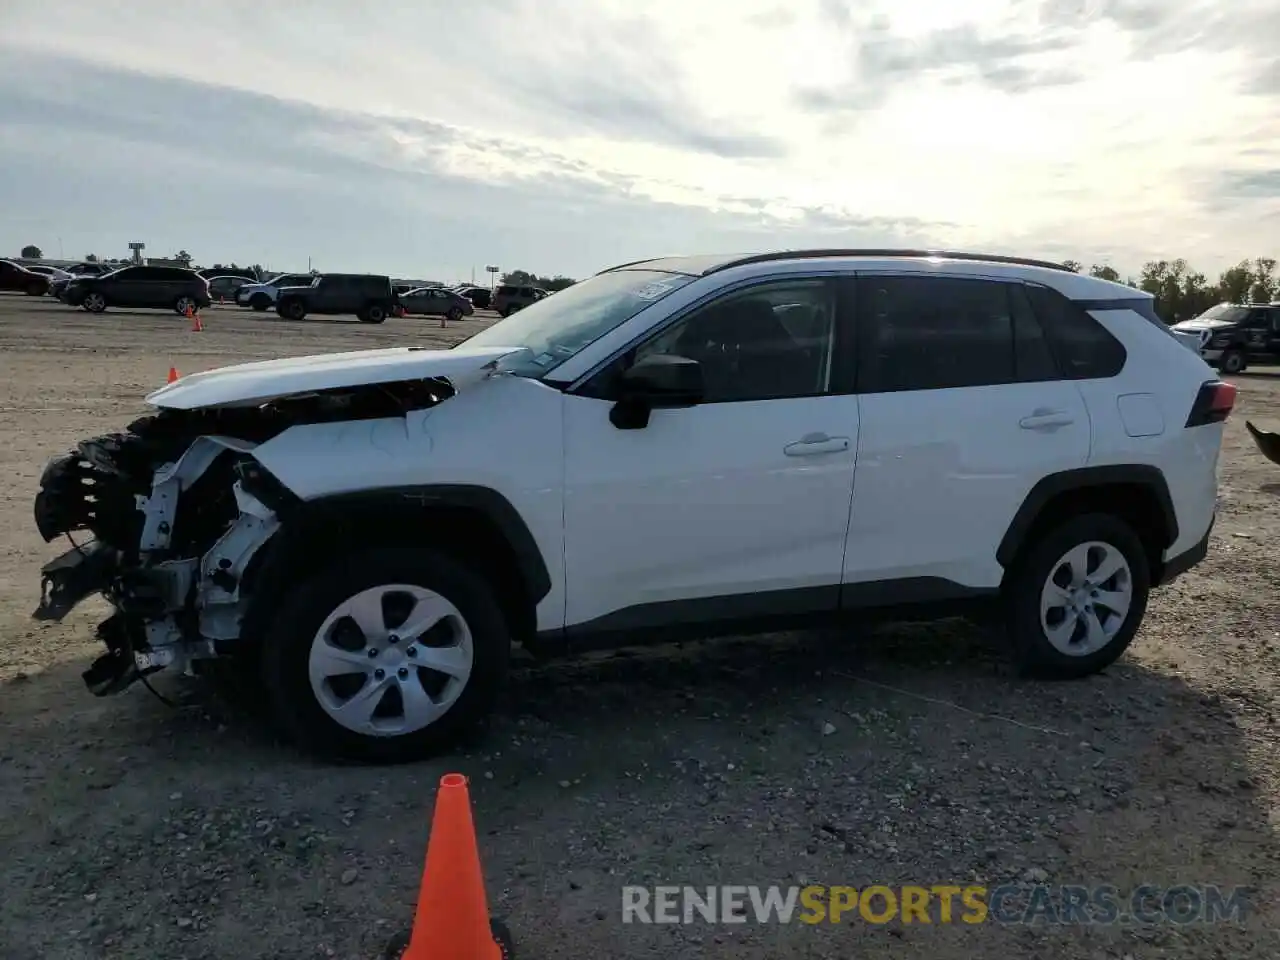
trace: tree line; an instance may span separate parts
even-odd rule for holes
[[[1089,275],[1126,284],[1152,294],[1156,312],[1166,323],[1171,324],[1192,318],[1219,303],[1273,302],[1280,299],[1280,279],[1276,275],[1277,261],[1272,258],[1261,257],[1251,260],[1243,260],[1222,272],[1216,281],[1210,281],[1205,274],[1193,268],[1183,259],[1148,261],[1137,278],[1129,277],[1122,281],[1117,271],[1107,265],[1095,265],[1088,269]],[[1068,260],[1063,265],[1076,272],[1084,272],[1081,262]]]
[[[575,284],[576,280],[562,275],[548,276],[542,276],[522,270],[515,270],[502,273],[500,283],[505,285],[524,286],[532,286],[541,288],[551,292],[562,290]]]

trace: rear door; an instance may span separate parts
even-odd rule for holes
[[[861,274],[858,281],[860,429],[856,479],[845,558],[843,603],[852,607],[873,598],[906,602],[965,595],[966,589],[998,587],[1003,573],[995,552],[1017,508],[1037,481],[1049,473],[1085,466],[1090,452],[1090,426],[1085,404],[1074,382],[1063,381],[1022,282],[938,273]]]

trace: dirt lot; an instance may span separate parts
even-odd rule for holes
[[[1280,373],[1245,375],[1223,462],[1223,509],[1208,561],[1154,598],[1147,625],[1123,663],[1090,682],[1043,686],[1010,678],[986,638],[962,624],[874,629],[856,637],[810,634],[675,648],[520,670],[484,746],[443,763],[393,769],[338,769],[306,761],[200,690],[170,679],[156,685],[184,705],[168,708],[139,685],[119,697],[94,700],[80,684],[100,606],[88,603],[60,626],[33,623],[40,563],[56,553],[34,531],[30,504],[44,460],[85,436],[122,427],[174,364],[182,373],[266,356],[457,339],[481,320],[442,332],[435,321],[291,324],[213,309],[203,334],[162,313],[88,315],[45,302],[0,296],[0,648],[0,958],[371,958],[412,913],[435,782],[446,769],[469,774],[493,911],[508,919],[521,957],[726,957],[1116,958],[1280,956],[1276,907],[1280,778],[1274,726],[1280,645],[1280,568],[1271,545],[1280,532],[1280,472],[1252,448],[1243,418],[1280,427]],[[988,883],[1248,885],[1255,910],[1246,924],[1126,926],[908,925],[622,925],[623,884],[832,884]]]

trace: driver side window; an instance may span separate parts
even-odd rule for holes
[[[634,361],[661,355],[682,356],[699,362],[706,389],[705,402],[735,402],[821,395],[830,388],[835,328],[835,285],[826,279],[777,281],[761,284],[729,295],[695,311],[635,350]]]

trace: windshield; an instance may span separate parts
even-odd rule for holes
[[[1247,308],[1226,303],[1222,303],[1215,306],[1195,317],[1193,321],[1219,321],[1231,323],[1237,323],[1243,321],[1248,315]]]
[[[592,343],[651,305],[696,279],[691,276],[647,270],[621,270],[598,275],[536,302],[465,341],[468,347],[502,347],[525,348],[528,352],[513,356],[501,364],[503,369],[522,376],[542,377]]]

